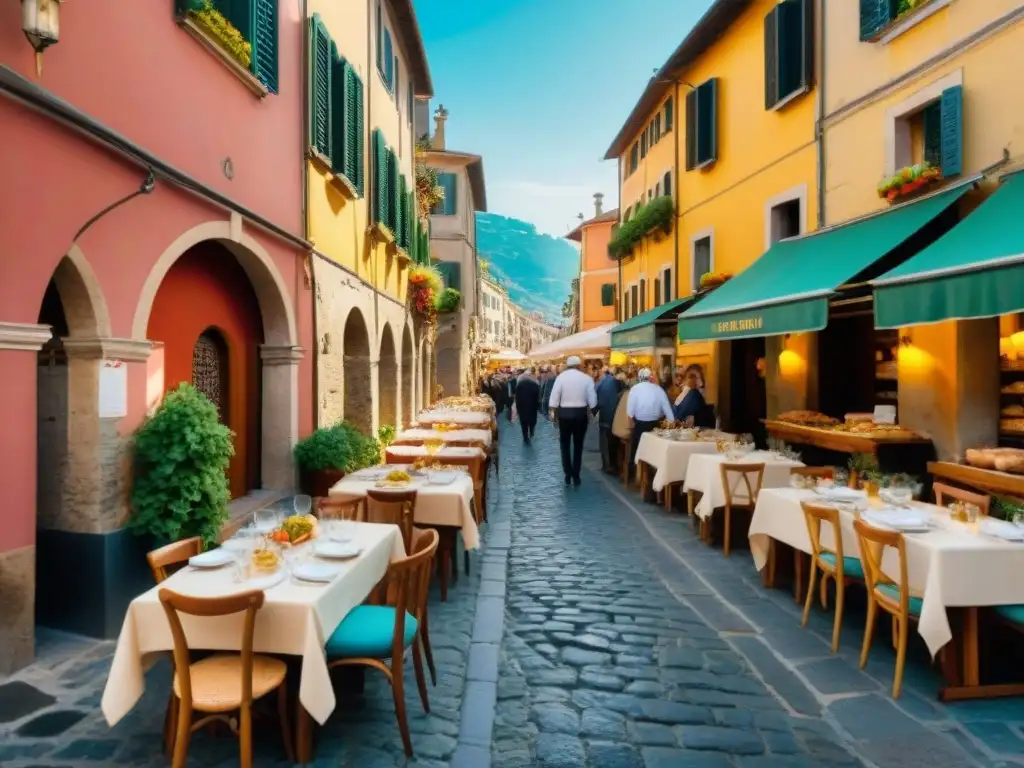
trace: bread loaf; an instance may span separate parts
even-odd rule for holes
[[[968,465],[980,468],[995,469],[996,454],[992,453],[991,449],[968,449],[965,454],[966,462]]]

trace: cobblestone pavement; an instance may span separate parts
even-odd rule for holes
[[[564,487],[553,430],[542,424],[532,448],[522,447],[510,430],[503,441],[502,503],[511,505],[512,535],[508,566],[507,607],[492,755],[495,768],[592,766],[596,768],[784,767],[857,765],[952,767],[1014,765],[1024,754],[1021,732],[1024,701],[976,702],[947,707],[934,703],[938,680],[923,661],[908,664],[903,697],[894,703],[889,694],[894,656],[880,632],[866,672],[856,669],[863,624],[848,618],[840,654],[830,655],[831,614],[818,613],[805,631],[790,592],[764,590],[747,553],[739,550],[730,559],[699,542],[683,516],[639,501],[638,496],[598,472],[599,458],[589,450],[583,485],[578,489]]]

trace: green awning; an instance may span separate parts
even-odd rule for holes
[[[958,319],[989,317],[1024,311],[1024,173],[1004,177],[1001,185],[989,198],[945,235],[905,262],[872,282],[875,287],[875,325],[880,328],[893,328]]]
[[[614,327],[611,331],[611,350],[646,349],[655,347],[656,337],[656,322],[675,317],[678,313],[692,304],[696,301],[695,297],[690,296],[677,299],[640,314]]]
[[[946,210],[972,187],[969,181],[920,200],[894,207],[884,212],[776,243],[747,269],[708,295],[693,308],[680,315],[678,322],[679,341],[693,341],[758,337],[821,330],[828,322],[828,300],[838,287],[848,284]]]

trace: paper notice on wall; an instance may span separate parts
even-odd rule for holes
[[[103,360],[100,367],[99,388],[99,418],[120,418],[127,415],[127,365],[123,361],[113,360]]]
[[[892,425],[896,423],[896,407],[889,405],[877,405],[874,410],[873,419],[875,423],[880,424]]]

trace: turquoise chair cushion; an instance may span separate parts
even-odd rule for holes
[[[851,557],[843,557],[843,566],[844,576],[864,579],[864,574],[861,561],[857,558]],[[826,553],[824,552],[820,554],[820,559],[832,567],[836,568],[836,555],[832,553]]]
[[[350,658],[365,657],[381,659],[392,655],[396,613],[394,607],[384,606],[360,605],[353,609],[342,621],[334,631],[326,643],[327,656],[331,658]],[[418,627],[417,620],[410,614],[406,613],[404,629],[404,646],[409,647],[412,643]]]
[[[995,607],[996,613],[1006,620],[1016,624],[1020,624],[1024,625],[1024,604],[1016,605],[1003,605]]]
[[[877,586],[877,590],[885,595],[894,601],[898,603],[900,599],[900,591],[896,586],[889,584]],[[920,597],[909,596],[909,611],[911,615],[919,616],[922,610],[923,602]]]

